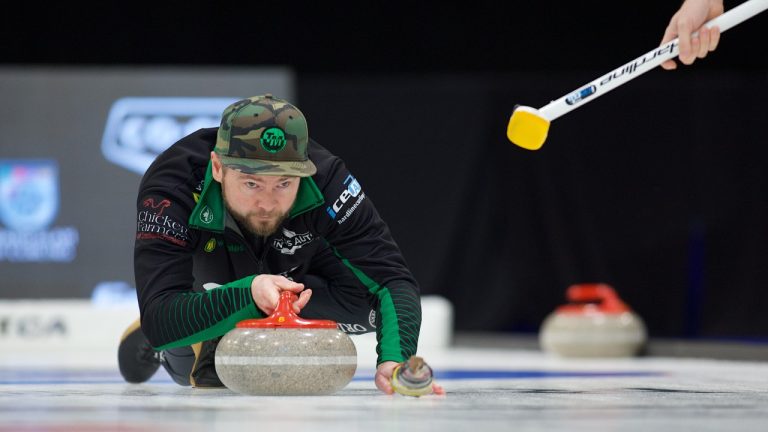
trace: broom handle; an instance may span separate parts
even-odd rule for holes
[[[568,94],[551,102],[539,110],[542,116],[551,121],[592,100],[628,82],[668,60],[676,57],[679,53],[679,38],[674,39],[623,65]],[[768,0],[748,0],[704,24],[704,26],[711,27],[715,26],[719,27],[721,33],[760,13],[768,8]]]

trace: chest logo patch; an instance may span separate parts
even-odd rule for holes
[[[202,223],[209,224],[213,221],[213,211],[206,204],[206,207],[205,205],[200,213],[199,217]]]
[[[315,239],[314,234],[307,232],[299,234],[283,227],[282,232],[282,236],[274,238],[272,244],[273,248],[286,255],[294,255],[296,251]]]

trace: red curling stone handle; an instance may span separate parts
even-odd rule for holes
[[[337,329],[337,322],[329,320],[310,320],[299,317],[293,310],[293,303],[299,298],[296,294],[290,291],[281,291],[277,307],[269,317],[261,319],[250,319],[241,321],[236,324],[236,328],[329,328]]]
[[[589,312],[614,313],[623,313],[631,310],[619,297],[611,286],[606,284],[596,283],[598,284],[578,284],[570,286],[567,291],[567,298],[572,303],[558,307],[556,312],[567,313],[575,313],[580,314]]]

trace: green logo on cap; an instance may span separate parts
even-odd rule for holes
[[[262,134],[260,141],[263,148],[267,151],[271,153],[276,153],[280,151],[284,148],[286,144],[286,140],[284,131],[277,127],[272,127],[265,130]]]

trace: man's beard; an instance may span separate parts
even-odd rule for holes
[[[259,211],[251,211],[246,214],[240,214],[234,211],[230,206],[224,195],[224,202],[227,209],[234,219],[238,222],[240,226],[246,229],[253,234],[262,237],[268,237],[276,232],[288,215],[288,213],[281,213],[278,211],[267,212]],[[259,219],[263,217],[271,218],[267,220]]]

